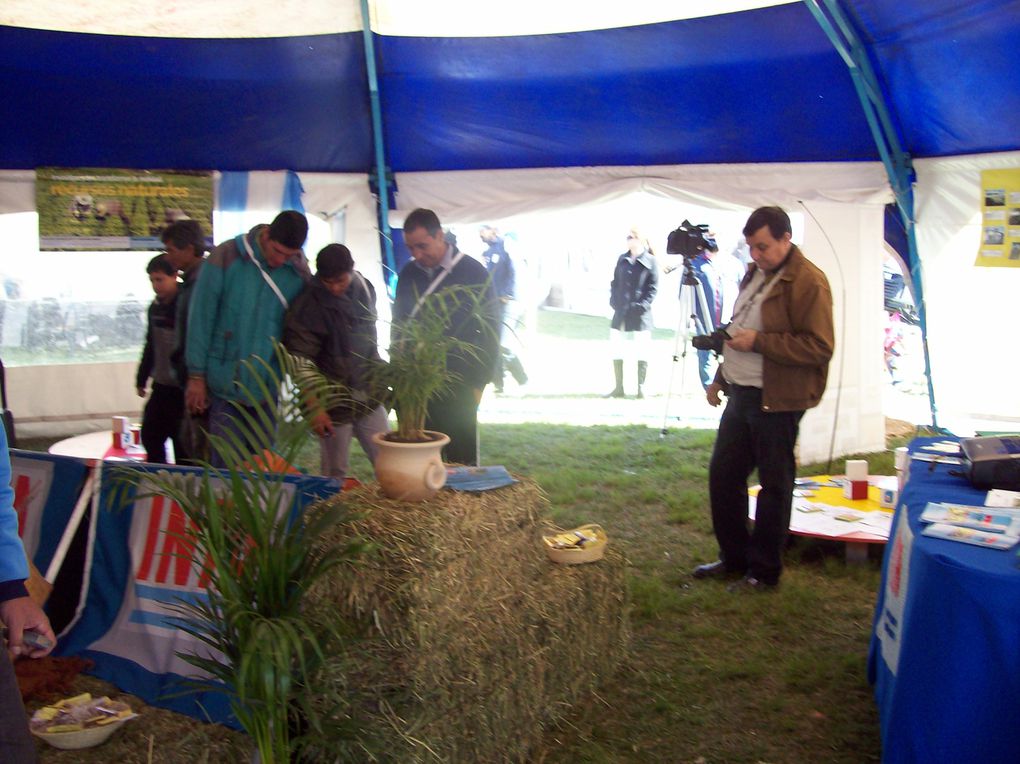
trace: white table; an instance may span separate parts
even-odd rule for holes
[[[89,461],[89,468],[84,485],[44,577],[51,582],[55,581],[71,543],[89,505],[93,503],[93,511],[98,511],[98,503],[101,467],[104,461],[145,461],[146,452],[140,448],[127,451],[113,448],[113,435],[111,431],[105,430],[82,434],[58,441],[49,447],[48,452],[57,455],[83,459]]]
[[[126,450],[113,449],[113,434],[109,431],[97,431],[74,436],[59,441],[51,445],[48,450],[51,454],[67,456],[95,461],[104,459],[114,461],[124,460],[137,461],[145,461],[146,453],[143,448],[139,447]],[[168,438],[167,445],[167,458],[173,463],[172,443]]]

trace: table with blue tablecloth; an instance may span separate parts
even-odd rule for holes
[[[869,653],[868,672],[879,710],[884,763],[958,764],[972,762],[1013,764],[1020,760],[1015,734],[1020,727],[1020,572],[1016,549],[1001,551],[922,535],[919,517],[929,500],[983,506],[987,492],[973,487],[964,477],[950,473],[962,469],[959,465],[917,459],[935,444],[947,438],[918,438],[910,444],[909,476],[899,500],[885,556]]]

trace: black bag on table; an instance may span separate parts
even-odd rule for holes
[[[0,403],[2,403],[4,428],[6,433],[9,448],[16,448],[17,444],[14,421],[12,412],[8,409],[6,391],[5,370],[1,359],[0,361]]]
[[[975,487],[983,489],[1002,489],[1015,491],[1020,490],[1020,436],[986,436],[960,439],[960,445],[963,456],[964,475]]]

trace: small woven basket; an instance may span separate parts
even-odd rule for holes
[[[550,560],[560,564],[579,564],[597,561],[603,557],[608,540],[608,536],[600,525],[592,523],[559,533],[543,535],[543,545]]]

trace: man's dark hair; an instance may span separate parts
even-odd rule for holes
[[[774,239],[779,240],[787,233],[792,234],[792,225],[789,217],[783,209],[777,206],[769,206],[756,209],[750,216],[742,231],[745,237],[752,235],[764,226],[768,226],[770,233]]]
[[[321,279],[332,279],[353,271],[354,263],[353,258],[348,248],[342,244],[332,243],[320,250],[316,258],[317,276]]]
[[[424,228],[429,235],[434,237],[442,228],[439,218],[434,211],[422,208],[418,208],[411,212],[406,218],[402,229],[406,232],[419,228]]]
[[[176,275],[177,270],[163,254],[159,254],[152,258],[148,263],[146,269],[147,274],[151,274],[155,272],[161,272],[167,275]]]
[[[301,249],[306,241],[308,229],[308,223],[306,218],[302,213],[292,210],[287,210],[278,214],[269,227],[268,238],[290,249]]]
[[[165,228],[161,235],[161,239],[164,244],[171,243],[176,247],[182,249],[191,245],[194,249],[194,256],[201,259],[206,249],[204,234],[201,224],[194,220],[188,219],[176,221]]]

